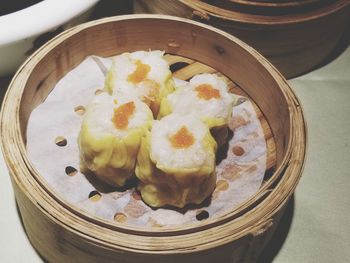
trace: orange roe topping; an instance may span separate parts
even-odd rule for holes
[[[136,108],[134,102],[129,102],[124,104],[123,104],[114,110],[114,114],[112,120],[116,128],[120,129],[124,129],[128,127],[130,117],[134,114]]]
[[[220,94],[219,90],[214,88],[209,84],[202,84],[198,86],[194,89],[197,91],[197,97],[198,97],[205,100],[209,100],[213,98],[218,99],[220,98]]]
[[[193,136],[189,131],[186,126],[182,126],[182,128],[169,138],[169,139],[171,143],[172,147],[176,148],[183,149],[190,147],[192,145],[193,145],[195,140]]]
[[[139,60],[138,60],[134,63],[136,64],[136,68],[134,72],[129,75],[127,80],[135,84],[139,83],[144,80],[146,79],[147,75],[151,69],[149,65],[145,64],[144,64]]]

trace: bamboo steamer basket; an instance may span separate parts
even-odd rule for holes
[[[302,110],[297,98],[283,77],[271,64],[252,48],[229,34],[209,26],[190,20],[168,16],[155,15],[132,15],[107,18],[87,23],[65,31],[42,47],[25,62],[14,77],[4,99],[1,114],[2,149],[11,177],[16,198],[26,232],[32,244],[44,259],[51,262],[178,262],[246,262],[255,261],[272,234],[287,202],[291,196],[300,178],[305,156],[306,138],[306,130]],[[249,95],[263,113],[261,117],[267,120],[268,126],[273,137],[275,166],[274,173],[268,177],[256,194],[235,210],[219,217],[209,218],[192,225],[180,227],[144,228],[131,227],[118,222],[111,222],[97,218],[80,210],[68,203],[54,192],[32,165],[26,153],[26,128],[28,119],[33,109],[43,102],[58,81],[88,55],[109,56],[127,51],[146,50],[150,48],[164,50],[172,55],[173,64],[180,57],[184,57],[188,60],[198,61],[206,65],[205,70],[215,69],[236,82],[245,93]],[[200,70],[198,65],[194,64],[190,70]]]
[[[297,12],[278,15],[265,15],[252,13],[252,10],[262,12],[261,7],[244,5],[249,11],[240,11],[219,7],[200,0],[170,0],[166,1],[154,0],[134,0],[134,13],[149,13],[175,15],[180,17],[189,18],[203,22],[224,30],[239,38],[256,49],[275,65],[286,78],[291,78],[307,72],[313,69],[327,60],[336,47],[347,28],[348,30],[350,23],[350,2],[347,0],[323,1],[320,6],[318,2],[313,3],[308,12],[301,12],[301,7],[296,9]],[[266,5],[268,1],[260,1],[258,2]],[[277,6],[281,7],[282,1],[279,1]],[[284,5],[290,1],[283,1]]]

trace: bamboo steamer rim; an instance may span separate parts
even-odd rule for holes
[[[276,7],[274,6],[281,7],[300,6],[307,4],[320,2],[322,0],[311,0],[287,1],[276,2],[266,1],[259,1],[235,0],[228,0],[228,2],[230,2],[244,5],[251,6],[257,6]]]
[[[269,16],[257,15],[245,13],[224,9],[204,2],[200,0],[177,0],[180,2],[196,11],[194,14],[205,20],[210,20],[210,17],[240,23],[246,23],[254,25],[284,26],[289,25],[297,24],[311,21],[334,14],[343,9],[350,6],[350,1],[346,0],[337,0],[333,3],[309,12],[301,14],[291,14],[280,16]]]
[[[251,2],[255,1],[257,2],[276,3],[280,3],[293,2],[298,1],[302,2],[311,1],[323,1],[321,0],[228,0],[226,1],[241,2]]]
[[[2,125],[3,140],[1,144],[5,159],[13,180],[25,195],[49,218],[62,227],[90,241],[107,247],[146,253],[158,253],[165,254],[177,251],[184,253],[208,249],[214,246],[225,244],[243,236],[257,233],[270,224],[270,217],[279,211],[293,192],[299,180],[303,168],[306,144],[306,128],[301,107],[294,93],[280,73],[256,51],[229,34],[209,26],[190,20],[162,15],[128,15],[123,16],[107,18],[80,25],[62,33],[50,41],[33,54],[22,66],[13,79],[4,99],[0,116],[2,123],[9,123],[9,125]],[[24,141],[22,137],[18,111],[19,105],[13,103],[13,98],[22,98],[25,85],[34,67],[51,49],[78,32],[95,25],[120,21],[129,19],[147,19],[170,20],[199,26],[217,33],[234,42],[247,51],[266,67],[268,71],[279,84],[289,104],[291,120],[291,129],[287,152],[278,168],[267,184],[262,187],[257,194],[235,211],[236,218],[229,214],[214,220],[196,224],[194,228],[187,228],[179,229],[172,227],[148,230],[126,227],[120,224],[94,218],[86,213],[78,210],[65,202],[47,189],[49,189],[26,156]],[[164,242],[170,242],[171,247],[164,246]],[[278,181],[274,189],[268,188]],[[190,244],[191,250],[186,249]],[[254,209],[250,208],[255,205]]]
[[[263,1],[258,1],[236,0],[222,0],[218,2],[205,2],[224,9],[255,15],[270,16],[277,16],[279,17],[294,14],[307,13],[325,6],[329,5],[336,0],[332,0],[327,2],[323,2],[319,0],[310,0],[288,1],[279,2]]]

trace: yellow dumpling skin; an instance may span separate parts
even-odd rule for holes
[[[89,106],[83,120],[78,139],[78,143],[80,151],[80,168],[83,173],[91,172],[100,180],[110,185],[118,187],[124,186],[127,180],[134,176],[134,170],[136,162],[136,158],[140,147],[141,139],[150,127],[152,122],[152,114],[147,105],[135,99],[132,100],[123,98],[121,99],[112,97],[107,94],[102,94]]]
[[[167,205],[173,206],[181,208],[188,204],[199,204],[209,197],[215,187],[216,182],[215,165],[215,153],[217,145],[206,125],[196,118],[192,116],[188,116],[184,117],[176,114],[172,114],[159,121],[155,121],[152,130],[142,138],[141,145],[137,158],[137,163],[135,172],[140,182],[138,186],[144,201],[149,205],[153,207],[161,207]]]

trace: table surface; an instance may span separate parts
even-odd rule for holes
[[[308,149],[305,167],[301,180],[282,220],[270,244],[262,255],[261,262],[272,261],[276,263],[283,262],[350,262],[350,128],[350,48],[347,48],[340,56],[324,67],[289,81],[291,86],[299,98],[303,106],[308,128]],[[25,234],[17,209],[9,175],[0,152],[0,240],[1,262],[19,262],[34,263],[43,261],[32,247]],[[0,85],[0,97],[1,99],[6,88],[7,80],[1,80]]]

